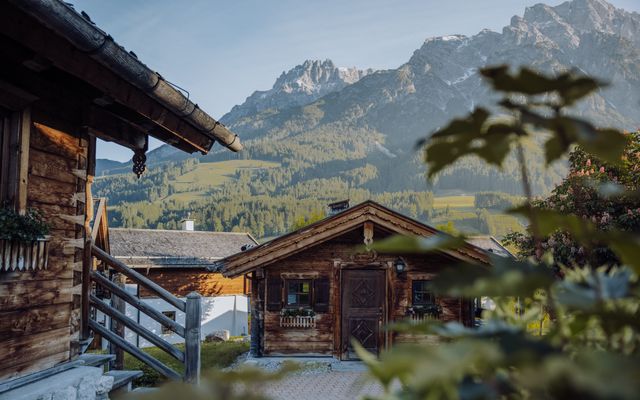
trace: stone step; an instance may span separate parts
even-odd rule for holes
[[[115,359],[115,355],[113,354],[86,353],[79,356],[77,359],[83,361],[85,366],[102,367],[104,368],[106,364]]]
[[[112,376],[114,379],[113,385],[111,391],[112,395],[115,392],[128,392],[132,390],[132,381],[137,378],[143,375],[143,371],[137,370],[111,370],[104,375],[108,376]]]

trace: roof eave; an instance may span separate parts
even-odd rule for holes
[[[111,37],[77,12],[70,6],[60,0],[10,0],[14,5],[33,17],[68,41],[81,52],[88,54],[93,59],[153,99],[160,105],[171,111],[174,115],[204,136],[210,139],[209,146],[194,146],[194,149],[204,153],[208,152],[215,141],[235,152],[243,150],[238,137],[200,108],[161,76],[147,67],[132,54],[114,42]]]

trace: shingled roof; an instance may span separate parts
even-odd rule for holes
[[[134,229],[124,228],[109,228],[109,236],[111,254],[133,268],[199,268],[216,269],[216,261],[242,251],[244,245],[254,246],[259,243],[248,233],[170,230]]]

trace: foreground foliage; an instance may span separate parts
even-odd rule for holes
[[[566,399],[634,399],[640,390],[640,291],[637,275],[640,270],[640,230],[635,213],[639,191],[638,135],[596,128],[587,121],[566,115],[566,109],[603,85],[598,81],[571,73],[548,78],[526,68],[512,74],[506,66],[481,71],[493,87],[504,95],[499,105],[509,113],[509,117],[498,117],[483,109],[477,109],[468,116],[454,121],[424,141],[426,161],[433,176],[461,157],[476,156],[493,165],[501,166],[508,154],[515,151],[520,163],[523,187],[528,202],[512,211],[530,220],[528,233],[512,235],[512,242],[522,247],[520,261],[492,256],[492,267],[469,264],[446,270],[433,281],[434,288],[442,295],[471,297],[489,296],[496,302],[497,308],[487,315],[480,328],[466,328],[457,323],[392,326],[393,330],[440,335],[447,342],[437,346],[420,345],[398,346],[376,358],[360,347],[359,354],[369,367],[370,373],[386,387],[385,399]],[[547,164],[557,160],[579,144],[580,148],[571,154],[571,175],[545,200],[533,201],[523,143],[543,134]],[[413,251],[437,251],[461,240],[450,237],[446,239],[402,241],[403,247],[413,246]],[[377,246],[389,250],[401,243],[392,239]],[[552,322],[547,330],[542,330],[542,321],[550,318]],[[402,382],[399,390],[391,389],[394,381]]]

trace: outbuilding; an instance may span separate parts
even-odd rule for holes
[[[377,353],[395,343],[412,338],[382,329],[388,323],[408,318],[417,321],[431,318],[446,321],[458,321],[468,327],[474,324],[474,308],[472,299],[436,297],[430,289],[430,282],[445,267],[454,265],[462,261],[488,264],[489,257],[486,251],[469,243],[458,249],[425,254],[384,254],[365,248],[373,242],[394,235],[407,235],[429,237],[439,233],[436,229],[401,214],[372,201],[367,201],[350,208],[346,208],[318,222],[222,260],[224,275],[228,277],[248,276],[251,281],[252,351],[254,355],[322,355],[345,359],[357,358],[350,342],[354,338],[371,352]]]

